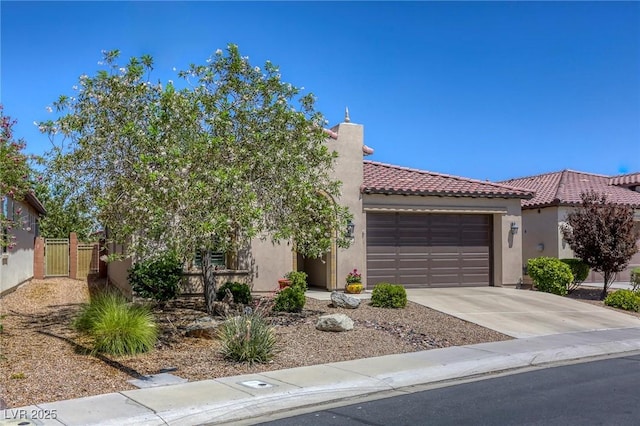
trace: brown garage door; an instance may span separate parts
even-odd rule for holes
[[[367,281],[370,288],[377,283],[384,282],[398,283],[410,287],[489,286],[491,277],[490,258],[491,224],[490,215],[441,214],[367,213]]]

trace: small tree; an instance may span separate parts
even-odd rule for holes
[[[15,228],[22,226],[20,210],[10,212],[7,208],[10,199],[22,200],[31,190],[31,185],[29,179],[31,172],[29,161],[32,157],[24,153],[25,143],[22,139],[15,140],[12,129],[16,122],[9,117],[4,115],[2,105],[0,105],[0,248],[12,249],[15,245],[15,237],[11,231]]]
[[[340,184],[331,173],[337,156],[325,145],[324,118],[315,108],[313,95],[300,95],[303,90],[282,81],[278,68],[269,61],[261,67],[251,65],[234,44],[225,51],[218,50],[202,65],[193,65],[178,74],[185,88],[179,89],[170,80],[165,84],[150,81],[153,62],[151,56],[133,57],[124,67],[118,64],[119,51],[104,52],[104,69],[94,76],[82,75],[78,84],[76,97],[61,96],[53,105],[60,117],[40,125],[55,141],[51,169],[64,181],[72,196],[83,200],[96,211],[96,219],[109,229],[111,239],[127,244],[128,254],[144,259],[161,250],[170,249],[186,260],[200,250],[207,308],[212,313],[216,290],[214,268],[209,253],[235,251],[246,247],[254,237],[270,238],[273,242],[294,241],[298,251],[309,257],[317,257],[330,250],[333,240],[341,248],[351,243],[339,230],[345,228],[350,218],[348,210],[331,202],[340,196]]]
[[[567,215],[566,223],[560,228],[563,236],[577,257],[581,259],[590,267],[604,276],[604,282],[601,299],[605,298],[608,290],[617,273],[625,269],[631,258],[638,250],[637,244],[638,230],[634,228],[634,210],[629,206],[607,203],[606,194],[599,194],[592,191],[581,194],[582,206]]]

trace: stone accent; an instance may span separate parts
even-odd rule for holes
[[[359,307],[361,300],[355,297],[339,292],[335,291],[331,293],[331,300],[334,307],[339,308],[355,309]]]
[[[219,321],[207,316],[198,319],[186,327],[185,336],[188,337],[200,338],[212,340],[217,338],[217,332],[223,323],[223,321]]]
[[[332,314],[328,315],[324,315],[319,317],[316,325],[316,329],[323,331],[341,332],[346,331],[352,330],[354,328],[354,324],[353,320],[346,315],[342,314]]]

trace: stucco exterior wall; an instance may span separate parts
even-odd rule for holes
[[[305,270],[305,264],[309,267],[308,274],[315,276],[311,279],[313,285],[327,290],[344,288],[346,275],[355,268],[364,272],[365,268],[365,253],[364,236],[366,224],[362,207],[362,197],[360,190],[363,180],[363,154],[364,130],[362,124],[342,123],[331,130],[338,134],[337,139],[328,138],[326,142],[330,150],[337,152],[338,156],[334,169],[333,177],[342,182],[341,195],[335,201],[340,205],[348,207],[353,216],[355,235],[351,246],[347,249],[336,249],[326,255],[325,263],[317,261],[298,261],[298,255],[292,251],[292,245],[285,242],[275,246],[269,241],[255,239],[251,242],[250,253],[251,264],[248,268],[251,272],[254,292],[268,292],[277,289],[277,280],[281,278],[288,272],[294,270]],[[326,282],[318,282],[318,277],[322,277]],[[317,268],[325,268],[322,274]]]
[[[575,208],[564,206],[555,206],[539,209],[529,209],[523,210],[522,214],[524,227],[523,244],[523,261],[525,265],[528,259],[543,256],[561,258],[574,258],[575,254],[564,240],[562,236],[561,229],[566,220],[567,215]],[[631,260],[626,270],[618,274],[617,281],[626,283],[629,279],[629,271],[635,267],[640,266],[640,254],[636,254]],[[602,274],[592,271],[585,282],[592,282],[599,283],[603,281]],[[544,248],[542,251],[538,250],[539,244],[543,244]],[[640,239],[638,243],[640,248]]]
[[[562,235],[561,230],[562,225],[566,223],[566,218],[569,212],[575,209],[564,207],[558,207],[557,209],[558,215],[557,219],[558,245],[558,258],[562,259],[565,258],[571,258],[575,257],[574,253],[564,239]]]
[[[109,283],[118,288],[125,296],[130,298],[132,295],[132,289],[128,282],[128,270],[132,267],[132,262],[131,258],[127,258],[120,261],[112,261],[107,264],[107,276]],[[108,254],[124,254],[124,250],[123,246],[112,243],[108,245]]]
[[[244,257],[248,260],[248,269],[250,272],[250,279],[254,292],[270,292],[275,291],[278,287],[278,279],[281,279],[288,272],[292,271],[294,267],[292,245],[286,243],[274,244],[268,240],[263,240],[256,238],[251,241],[248,257]]]
[[[34,253],[34,245],[37,229],[37,225],[28,229],[29,221],[29,213],[37,218],[37,213],[29,204],[19,202],[14,200],[15,207],[22,209],[21,217],[26,229],[14,229],[12,234],[16,236],[16,246],[12,249],[0,255],[0,294],[4,293],[10,290],[33,277]]]
[[[415,196],[365,194],[363,205],[364,211],[394,211],[436,213],[489,214],[493,216],[493,239],[492,243],[493,277],[493,286],[517,286],[522,276],[522,232],[518,231],[515,235],[511,233],[511,223],[515,222],[519,229],[522,230],[520,199],[456,197]]]
[[[327,289],[345,289],[347,274],[355,268],[362,273],[362,282],[366,284],[366,256],[365,239],[366,225],[361,188],[363,181],[363,160],[364,126],[351,123],[342,123],[334,129],[339,135],[337,140],[328,139],[329,148],[337,152],[339,156],[336,163],[334,176],[342,182],[341,196],[336,200],[341,206],[346,206],[353,215],[354,231],[354,237],[349,248],[343,249],[338,247],[333,260],[336,266],[332,272],[334,281],[328,283]],[[347,229],[337,231],[344,233]]]
[[[523,262],[526,266],[528,259],[544,256],[551,257],[559,257],[559,243],[561,239],[558,224],[558,220],[559,214],[558,207],[547,207],[539,209],[526,209],[522,211],[522,215],[523,227],[522,231],[523,235]]]

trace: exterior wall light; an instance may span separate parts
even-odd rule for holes
[[[544,251],[544,245],[543,243],[539,243],[536,248],[538,252],[540,252]]]
[[[350,239],[353,239],[355,235],[354,230],[355,232],[355,225],[353,221],[351,220],[350,220],[347,225],[346,233],[346,237]]]
[[[518,225],[516,222],[511,222],[510,228],[510,232],[514,235],[518,233],[519,226]]]

